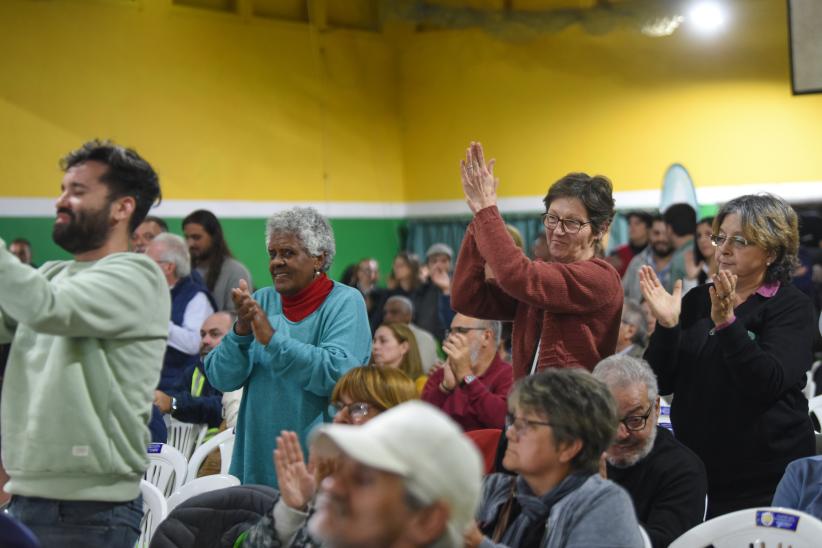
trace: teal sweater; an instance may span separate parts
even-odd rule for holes
[[[10,477],[5,489],[12,494],[66,500],[128,501],[139,495],[139,481],[146,467],[147,424],[165,350],[170,312],[170,299],[167,284],[158,266],[146,256],[133,253],[116,253],[92,262],[61,261],[45,263],[38,271],[21,264],[0,239],[0,342],[13,341],[3,385],[1,417],[3,463]]]
[[[252,336],[239,336],[232,329],[205,359],[206,374],[212,386],[224,392],[244,388],[236,429],[236,436],[230,471],[244,483],[277,485],[272,455],[277,437],[283,429],[297,432],[304,449],[309,431],[316,425],[331,418],[328,413],[329,397],[338,379],[352,367],[369,363],[371,335],[364,301],[360,291],[335,282],[332,291],[318,309],[301,321],[294,323],[284,317],[279,294],[271,287],[258,290],[253,296],[266,313],[275,333],[264,348]]]

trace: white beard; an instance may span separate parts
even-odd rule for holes
[[[634,452],[614,459],[609,453],[606,457],[608,463],[617,468],[623,469],[631,467],[635,465],[640,461],[649,455],[653,448],[657,433],[657,429],[656,425],[653,425],[653,429],[646,442],[646,443]]]

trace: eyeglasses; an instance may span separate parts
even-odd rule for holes
[[[447,339],[451,333],[458,333],[464,335],[468,334],[471,330],[484,330],[488,329],[485,327],[453,327],[453,328],[445,330],[445,338]]]
[[[517,417],[511,413],[507,413],[505,419],[505,429],[507,430],[512,428],[517,437],[523,434],[534,430],[538,426],[552,426],[551,423],[531,420],[523,417]]]
[[[350,404],[344,404],[340,402],[333,402],[329,407],[329,414],[333,416],[346,410],[352,419],[360,419],[368,415],[371,407],[368,403],[362,402],[354,402]]]
[[[710,239],[714,247],[721,247],[727,242],[725,241],[730,241],[733,248],[736,249],[742,249],[752,244],[743,237],[739,236],[734,236],[730,237],[723,235],[711,235]]]
[[[565,233],[572,234],[576,234],[586,225],[593,224],[590,222],[584,222],[572,219],[564,219],[549,213],[542,214],[543,225],[547,228],[553,230],[561,223]]]
[[[654,407],[654,403],[651,403],[647,412],[643,415],[637,415],[624,417],[620,421],[628,431],[639,431],[644,428],[651,413]]]

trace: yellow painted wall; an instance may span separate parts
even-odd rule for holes
[[[54,197],[59,181],[56,158],[91,137],[109,137],[138,149],[160,171],[166,199],[217,199],[390,201],[403,199],[402,160],[395,56],[379,35],[350,32],[313,35],[307,25],[289,24],[175,7],[168,0],[116,1],[61,0],[47,1],[3,0],[0,4],[0,146],[0,196]],[[43,158],[55,159],[55,164],[43,163]]]
[[[549,183],[572,169],[603,173],[614,179],[617,191],[658,188],[664,169],[673,162],[684,163],[699,186],[765,182],[822,180],[822,95],[792,97],[790,90],[785,3],[772,0],[737,1],[726,32],[700,40],[683,28],[670,38],[654,39],[626,29],[594,37],[575,27],[534,40],[506,42],[476,30],[411,33],[401,27],[381,35],[343,31],[315,35],[305,26],[171,7],[169,0],[2,0],[0,8],[0,196],[54,197],[59,176],[54,160],[90,136],[108,136],[139,149],[161,172],[166,198],[377,201],[460,199],[457,162],[470,138],[482,140],[498,161],[502,196],[541,195]]]
[[[684,26],[670,38],[650,38],[628,29],[599,36],[588,35],[576,27],[532,41],[511,43],[477,31],[431,32],[406,39],[401,61],[402,112],[407,124],[404,136],[405,180],[410,200],[461,198],[457,164],[470,139],[480,140],[497,160],[502,196],[542,195],[549,184],[569,171],[598,172],[612,177],[617,191],[659,188],[664,171],[673,161],[685,164],[698,186],[774,182],[822,181],[822,95],[791,96],[785,3],[771,0],[746,0],[734,3],[727,30],[711,38],[697,36]]]

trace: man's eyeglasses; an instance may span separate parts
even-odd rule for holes
[[[728,241],[730,241],[733,248],[738,249],[742,249],[752,244],[743,237],[739,236],[733,236],[729,237],[724,235],[711,235],[710,239],[714,247],[721,247]]]
[[[644,428],[651,413],[654,408],[655,404],[652,402],[647,412],[643,415],[639,415],[627,416],[620,420],[620,421],[628,431],[640,431]]]
[[[447,339],[451,333],[458,333],[464,335],[468,334],[471,330],[484,330],[488,329],[485,327],[453,327],[453,328],[445,330],[445,338]]]
[[[371,407],[368,403],[362,402],[354,402],[350,404],[344,404],[340,402],[333,402],[329,407],[329,414],[333,416],[345,410],[346,410],[352,419],[360,419],[368,415]]]
[[[505,419],[505,429],[507,430],[513,428],[514,433],[518,436],[534,430],[538,426],[553,426],[548,422],[536,421],[524,418],[525,417],[517,417],[511,413],[507,413]]]
[[[572,219],[564,219],[549,213],[542,214],[543,225],[547,228],[553,230],[561,223],[565,233],[572,234],[576,234],[586,225],[592,224],[589,222],[584,222]]]

